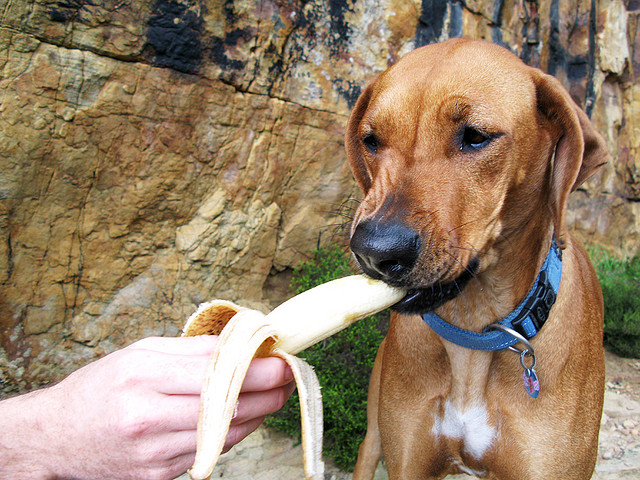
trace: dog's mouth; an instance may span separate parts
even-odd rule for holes
[[[409,289],[405,297],[393,306],[391,307],[394,311],[405,314],[422,314],[430,312],[461,294],[468,282],[476,275],[480,263],[478,257],[473,257],[470,261],[468,265],[460,275],[453,280],[445,283],[438,282],[426,287]]]

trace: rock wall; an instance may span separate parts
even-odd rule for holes
[[[456,36],[485,38],[508,47],[528,62],[557,75],[588,112],[608,140],[614,161],[573,197],[570,222],[583,240],[600,243],[626,254],[640,247],[640,119],[640,89],[634,78],[640,64],[640,2],[616,0],[532,1],[266,0],[259,2],[240,0],[69,1],[0,1],[0,378],[3,392],[19,391],[56,379],[77,366],[145,335],[174,335],[198,303],[218,296],[257,306],[276,303],[286,297],[288,273],[319,244],[341,242],[358,194],[345,160],[342,137],[348,114],[364,84],[408,51],[420,45]]]

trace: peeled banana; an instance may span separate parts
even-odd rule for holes
[[[211,356],[208,370],[202,390],[196,458],[189,474],[193,480],[202,480],[210,478],[218,458],[222,451],[243,381],[250,363],[254,357],[277,356],[282,358],[290,365],[296,381],[300,400],[302,424],[302,437],[305,477],[310,480],[323,480],[324,465],[321,459],[322,435],[322,403],[319,383],[311,366],[294,355],[336,333],[357,321],[393,305],[405,295],[404,291],[360,275],[354,275],[323,284],[296,296],[277,307],[269,315],[222,300],[202,304],[188,320],[183,330],[185,336],[208,334],[221,335]]]

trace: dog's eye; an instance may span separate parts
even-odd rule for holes
[[[462,135],[461,143],[460,148],[462,151],[477,150],[481,149],[489,143],[491,139],[491,136],[484,133],[471,126],[465,126]]]
[[[378,148],[379,144],[378,138],[373,134],[371,133],[372,134],[367,134],[362,140],[362,142],[367,150],[371,153],[373,154],[377,153]]]

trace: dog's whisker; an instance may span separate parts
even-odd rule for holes
[[[453,282],[457,289],[459,294],[462,294],[462,290],[459,285],[457,281],[458,280],[454,280],[454,282]]]
[[[469,251],[486,256],[496,257],[499,255],[496,253],[494,253],[489,250],[481,250],[474,247],[473,246],[467,247],[462,246],[458,245],[452,245],[450,248],[452,249]]]
[[[461,262],[457,259],[455,255],[454,255],[449,252],[446,253],[457,263],[468,273],[469,273],[472,279],[477,282],[479,287],[482,288],[482,285],[479,278],[478,277],[477,273]],[[462,293],[462,291],[458,285],[456,280],[454,280],[454,284],[455,284],[459,291],[459,293]]]
[[[472,275],[475,275],[475,273],[473,272],[466,266],[454,255],[448,251],[446,253],[458,264],[463,267],[464,271],[465,270]],[[447,273],[449,273],[451,269],[449,268]]]
[[[473,223],[477,222],[483,219],[483,217],[478,217],[480,218],[477,218],[461,224],[449,230],[447,233],[450,234],[454,231],[469,225]]]

